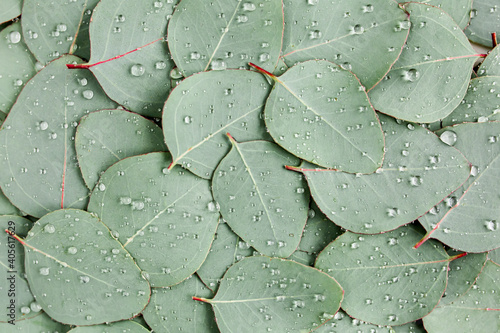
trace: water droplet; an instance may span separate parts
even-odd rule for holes
[[[373,12],[374,8],[373,5],[369,4],[367,5],[362,7],[363,13],[369,13]]]
[[[491,231],[495,231],[499,230],[499,227],[500,223],[499,223],[495,220],[486,220],[484,224],[487,230]]]
[[[417,80],[420,76],[420,73],[415,69],[411,69],[407,70],[404,70],[402,73],[402,77],[404,81],[413,82]]]
[[[43,267],[39,269],[39,273],[44,276],[45,276],[49,275],[50,271],[50,268],[46,267]]]
[[[350,28],[350,33],[353,34],[362,34],[364,32],[364,28],[359,24],[356,24],[356,25]]]
[[[254,11],[256,8],[255,4],[248,2],[243,4],[243,10],[246,11]]]
[[[456,133],[450,130],[447,130],[442,133],[441,134],[439,138],[440,138],[442,142],[448,145],[452,146],[456,143],[457,139],[457,137]]]
[[[21,307],[20,311],[22,311],[20,312],[24,314],[28,314],[32,311],[31,310],[29,307],[25,306],[22,306],[24,307]]]
[[[145,205],[144,202],[140,201],[133,201],[132,204],[132,209],[135,210],[140,210],[144,209]]]
[[[227,64],[221,59],[220,58],[212,61],[211,65],[211,69],[214,70],[225,70],[227,68]]]
[[[321,38],[322,34],[321,31],[317,30],[314,30],[309,32],[309,38],[312,39],[317,39]]]
[[[132,203],[132,199],[129,197],[120,197],[119,201],[120,203],[120,204],[124,205],[128,205]]]
[[[37,302],[32,302],[30,305],[30,309],[34,312],[39,312],[43,309],[42,308]]]
[[[79,251],[78,250],[77,248],[72,246],[73,247],[69,247],[67,251],[69,254],[75,254]]]
[[[40,131],[41,130],[43,131],[48,129],[48,123],[46,121],[41,121],[39,124]]]
[[[417,186],[421,185],[423,181],[421,177],[419,176],[412,176],[409,181],[412,186]]]
[[[193,118],[189,116],[185,116],[183,120],[185,124],[189,124],[192,123],[193,119]]]
[[[318,4],[319,0],[307,0],[307,4],[312,6]]]
[[[155,68],[158,70],[162,70],[166,68],[167,66],[167,64],[163,61],[159,61],[155,63]]]
[[[16,31],[13,31],[9,33],[8,38],[10,43],[15,44],[19,43],[21,40],[21,36],[20,32]]]
[[[50,224],[47,224],[46,226],[45,224],[44,231],[51,234],[55,232],[55,229],[54,225]]]
[[[386,212],[389,217],[395,217],[400,214],[400,210],[397,208],[389,208],[385,210],[387,211]]]
[[[90,282],[90,277],[85,275],[83,275],[79,277],[81,283],[86,283]]]
[[[143,65],[139,64],[135,64],[131,66],[130,71],[131,74],[136,77],[142,76],[145,72],[145,69]]]

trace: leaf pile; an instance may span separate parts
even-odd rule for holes
[[[57,1],[10,0],[0,3],[0,221],[0,268],[9,279],[0,280],[1,305],[10,311],[0,317],[1,332],[352,332],[498,332],[500,328],[500,197],[497,186],[500,175],[500,47],[496,46],[496,33],[500,33],[500,6],[488,0],[425,0],[420,3],[389,0],[223,0],[216,2],[196,0],[99,0]],[[491,49],[488,54],[477,53],[475,42]],[[16,306],[9,309],[14,285]]]

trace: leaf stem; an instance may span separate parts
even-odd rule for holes
[[[22,245],[27,246],[27,245],[22,238],[21,238],[13,232],[12,232],[7,229],[3,230],[12,237],[21,243]]]
[[[194,296],[193,295],[192,300],[199,301],[207,303],[210,303],[210,300],[208,299],[198,297]]]
[[[233,144],[237,143],[237,142],[232,135],[228,132],[226,134],[231,142]]]
[[[254,63],[248,62],[249,66],[255,69],[265,75],[269,77],[275,81],[277,81],[277,77],[273,74],[262,68],[257,65],[253,64]]]
[[[466,252],[453,256],[452,255],[449,259],[449,261],[453,261],[457,259],[461,258],[467,255],[468,253]]]
[[[497,46],[498,45],[497,40],[496,32],[492,32],[494,33],[491,33],[492,42],[493,48]]]

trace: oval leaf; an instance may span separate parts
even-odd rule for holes
[[[499,26],[500,28],[500,12],[498,4],[489,0],[473,0],[473,8],[471,12],[471,17],[470,24],[465,32],[470,40],[476,43],[489,47],[496,46],[492,44],[491,32],[500,33]]]

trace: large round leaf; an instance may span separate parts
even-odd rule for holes
[[[126,332],[135,333],[146,333],[151,332],[145,328],[141,325],[132,321],[126,320],[128,321],[121,321],[109,324],[98,325],[90,326],[81,326],[73,329],[68,333],[128,333]]]
[[[117,238],[136,260],[144,275],[154,287],[167,287],[178,283],[187,278],[199,268],[207,256],[217,227],[219,216],[210,191],[209,182],[177,167],[168,172],[167,167],[171,161],[168,153],[150,153],[145,155],[127,158],[118,162],[106,170],[93,192],[89,203],[88,210],[97,214],[102,220],[115,234]]]
[[[202,71],[244,67],[250,62],[254,62],[271,72],[277,65],[282,43],[283,22],[283,5],[281,0],[264,1],[257,4],[249,1],[222,0],[215,2],[196,0],[183,0],[176,9],[168,26],[169,49],[176,64],[180,71],[186,76]]]
[[[412,224],[387,233],[378,235],[361,235],[348,232],[339,237],[322,251],[318,257],[315,266],[336,279],[345,290],[345,297],[342,303],[342,309],[352,317],[378,325],[398,325],[417,320],[428,314],[438,303],[446,287],[448,264],[453,258],[448,256],[441,245],[437,242],[428,243],[417,251],[411,247],[424,234]]]
[[[112,108],[117,106],[108,99],[96,81],[87,70],[68,70],[65,65],[80,60],[73,56],[65,56],[53,62],[36,74],[34,78],[27,83],[3,124],[0,133],[0,185],[4,193],[13,204],[30,215],[40,217],[49,212],[61,208],[85,208],[87,203],[88,192],[77,164],[74,143],[74,136],[78,122],[82,116],[90,111],[106,108]]]
[[[131,318],[143,310],[149,300],[150,289],[130,255],[117,240],[113,239],[108,228],[94,216],[84,211],[68,209],[51,212],[38,220],[23,243],[25,247],[25,266],[27,278],[32,291],[43,310],[58,322],[76,325],[89,325]]]
[[[22,28],[26,43],[31,51],[40,62],[47,63],[55,59],[64,54],[74,54],[86,59],[90,58],[88,26],[93,9],[100,0],[71,1],[63,0],[44,1],[32,0],[24,0],[22,15]]]
[[[498,194],[498,179],[500,175],[500,122],[489,122],[485,123],[468,123],[446,128],[438,132],[442,137],[454,137],[454,146],[466,156],[472,164],[471,176],[464,186],[451,197],[445,200],[427,214],[418,220],[429,231],[424,240],[430,237],[437,239],[455,249],[468,252],[484,252],[500,247],[500,243],[498,239],[500,235],[500,198]]]
[[[382,127],[386,135],[385,139],[387,149],[383,165],[376,173],[365,175],[354,175],[333,170],[317,169],[307,164],[299,168],[290,168],[303,172],[306,177],[312,195],[319,208],[325,213],[327,217],[338,225],[351,231],[363,233],[378,233],[394,229],[404,224],[411,222],[424,214],[448,195],[463,184],[468,177],[470,169],[468,162],[460,152],[442,142],[431,132],[422,127],[398,121],[381,115]]]
[[[441,9],[424,4],[409,3],[404,6],[409,11],[412,28],[409,35],[407,43],[400,57],[383,80],[369,93],[370,99],[377,110],[395,117],[413,122],[428,123],[442,119],[450,113],[458,106],[466,92],[473,65],[477,57],[466,37],[454,21]]]
[[[500,34],[500,5],[494,0],[473,0],[473,8],[471,12],[471,20],[469,25],[465,32],[470,40],[477,43],[488,47],[492,47],[492,41],[491,34],[494,33]]]
[[[498,313],[500,309],[498,295],[500,292],[500,266],[488,260],[474,287],[466,294],[452,303],[438,306],[432,313],[423,319],[424,325],[428,332],[450,333],[463,332],[498,332],[500,329],[500,319]]]
[[[285,26],[283,42],[283,60],[290,66],[298,62],[314,59],[326,59],[340,64],[344,67],[350,69],[358,76],[365,87],[371,88],[387,73],[400,54],[408,34],[410,26],[407,14],[399,8],[397,3],[392,0],[379,0],[372,4],[364,0],[351,0],[347,1],[339,0],[330,1],[306,0],[290,0],[285,2]]]
[[[148,116],[159,117],[163,103],[167,97],[170,89],[170,80],[169,73],[173,66],[164,37],[168,20],[172,13],[175,1],[152,1],[146,3],[142,0],[102,0],[95,9],[89,29],[91,45],[90,69],[109,96],[120,104],[131,110]]]
[[[451,1],[447,0],[422,0],[417,2],[428,4],[440,8],[450,15],[462,30],[468,26],[470,19],[470,15],[472,7],[473,0],[455,0]],[[402,0],[396,0],[400,3],[404,3],[408,1]]]
[[[21,14],[21,11],[23,0],[3,0],[0,4],[0,23],[4,23],[5,22],[13,19],[17,17]]]
[[[293,253],[298,246],[307,217],[309,202],[309,195],[302,176],[286,170],[283,166],[299,164],[299,160],[273,143],[262,141],[239,143],[231,138],[233,146],[231,150],[216,169],[212,183],[212,187],[214,198],[220,206],[221,214],[231,228],[244,240],[262,254],[274,256],[287,257]]]
[[[89,189],[93,189],[101,174],[111,165],[124,158],[156,151],[166,151],[167,149],[163,141],[163,137],[161,129],[154,123],[136,114],[122,110],[101,110],[103,111],[94,112],[82,118],[76,132],[75,141],[75,146],[79,165],[86,184]]]
[[[174,160],[173,165],[180,164],[202,178],[211,178],[214,171],[221,159],[226,155],[230,148],[230,144],[225,134],[229,131],[237,140],[246,141],[269,138],[262,119],[262,113],[266,99],[269,93],[270,87],[265,78],[256,73],[244,70],[232,70],[228,71],[213,71],[194,75],[186,79],[174,89],[165,104],[162,121],[165,140]]]
[[[373,172],[382,164],[384,143],[382,131],[376,115],[363,88],[356,77],[350,72],[328,61],[316,60],[295,65],[279,78],[273,77],[275,85],[266,103],[265,112],[265,121],[271,135],[278,144],[296,156],[322,166],[350,172],[368,173]]]
[[[233,265],[224,276],[216,296],[212,300],[196,297],[194,298],[210,303],[213,307],[218,325],[221,333],[236,332],[246,333],[271,331],[276,332],[310,332],[325,321],[332,318],[339,308],[343,295],[343,291],[337,282],[327,275],[313,268],[279,258],[257,257],[249,257]]]
[[[0,66],[0,109],[4,110],[8,112],[14,103],[19,93],[28,80],[36,73],[35,66],[36,60],[28,50],[22,38],[21,29],[21,24],[17,22],[0,31],[0,59],[2,59]]]

